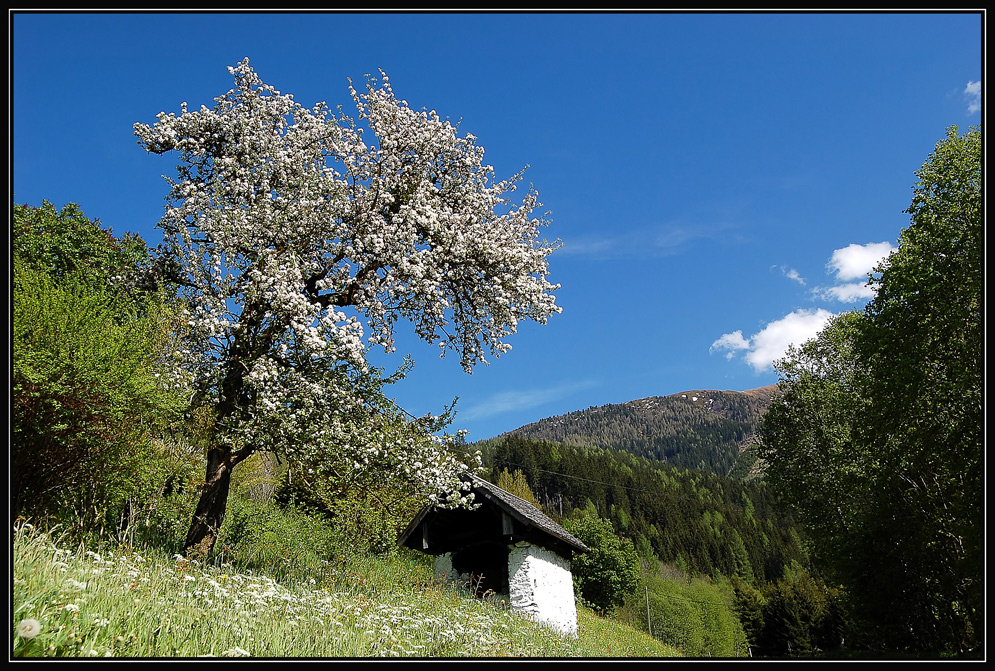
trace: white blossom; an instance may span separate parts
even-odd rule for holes
[[[511,200],[523,173],[498,182],[473,134],[459,135],[456,127],[433,111],[415,111],[395,96],[386,74],[368,80],[365,93],[348,87],[357,118],[334,114],[323,101],[308,109],[260,80],[246,59],[229,70],[237,85],[210,108],[191,111],[184,102],[179,115],[161,112],[153,125],[134,124],[139,144],[152,153],[178,152],[181,162],[170,184],[169,204],[159,225],[166,235],[162,254],[175,262],[188,308],[185,318],[188,346],[175,354],[182,380],[216,405],[221,444],[284,452],[330,477],[329,463],[353,463],[357,471],[384,469],[401,474],[427,491],[445,492],[447,501],[460,501],[458,473],[467,466],[450,456],[450,446],[462,437],[437,437],[447,415],[409,421],[379,393],[384,381],[366,362],[370,346],[393,352],[396,324],[408,320],[419,337],[457,355],[465,371],[511,349],[506,340],[524,319],[542,323],[559,311],[548,276],[548,256],[558,245],[540,238],[546,224],[536,190],[529,188],[519,203]]]

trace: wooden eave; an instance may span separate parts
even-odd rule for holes
[[[479,504],[474,510],[439,508],[432,504],[423,507],[399,537],[399,544],[432,554],[440,554],[457,550],[479,543],[499,541],[506,545],[524,541],[547,548],[569,559],[576,552],[588,552],[586,546],[530,503],[474,476],[470,476],[472,489]]]

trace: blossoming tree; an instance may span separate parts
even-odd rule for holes
[[[419,337],[457,355],[465,371],[510,349],[506,341],[523,318],[541,323],[559,311],[548,276],[548,255],[558,246],[539,238],[546,219],[532,214],[541,205],[533,188],[518,203],[510,198],[523,174],[497,182],[473,135],[463,135],[434,112],[416,111],[396,98],[385,74],[367,80],[365,94],[348,87],[358,115],[355,119],[320,102],[310,109],[261,81],[246,59],[230,69],[236,87],[216,99],[214,108],[159,114],[154,125],[134,124],[140,146],[153,153],[178,152],[180,161],[159,226],[165,234],[161,251],[188,307],[189,349],[178,353],[178,369],[195,393],[195,401],[213,408],[214,427],[202,494],[186,540],[187,548],[211,549],[223,522],[232,468],[257,451],[280,452],[318,477],[344,479],[373,471],[399,477],[430,496],[441,493],[452,506],[461,502],[458,473],[466,468],[451,452],[452,437],[438,437],[449,416],[410,419],[383,396],[384,377],[366,360],[371,346],[393,351],[397,321],[410,321]]]

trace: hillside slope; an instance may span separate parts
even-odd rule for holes
[[[734,477],[750,478],[754,460],[752,447],[757,422],[777,393],[777,385],[743,391],[694,390],[666,396],[645,398],[621,404],[603,405],[544,419],[504,434],[535,440],[545,440],[570,445],[596,447],[627,452],[682,468],[697,469]]]

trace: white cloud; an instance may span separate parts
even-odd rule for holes
[[[713,342],[709,349],[710,353],[723,352],[728,360],[740,356],[758,373],[772,369],[772,363],[783,357],[791,345],[800,345],[815,336],[835,314],[823,308],[797,309],[778,320],[768,323],[763,329],[748,337],[740,330],[725,334]],[[815,299],[852,303],[873,298],[875,290],[865,281],[876,267],[896,249],[887,241],[878,243],[852,244],[833,252],[826,268],[836,281],[834,286],[813,288],[810,296]],[[796,270],[787,266],[771,266],[778,268],[786,277],[804,285],[806,281]]]
[[[867,300],[873,298],[874,294],[874,289],[867,283],[848,283],[821,290],[822,297],[842,302],[854,303],[863,300]]]
[[[750,342],[743,337],[741,329],[731,333],[725,334],[710,346],[710,353],[714,350],[729,350],[726,356],[727,359],[731,359],[738,350],[750,349]]]
[[[844,248],[835,250],[827,266],[830,271],[835,271],[837,281],[846,281],[865,278],[879,262],[888,256],[894,249],[890,243],[886,241],[878,243],[869,243],[865,245],[851,244]]]
[[[981,81],[969,81],[964,91],[964,94],[968,102],[968,112],[972,114],[981,111]]]
[[[865,280],[871,274],[881,261],[885,260],[895,249],[889,242],[861,244],[852,244],[834,251],[827,265],[827,272],[834,273],[837,284],[831,287],[820,287],[813,290],[812,295],[819,299],[853,303],[873,298],[874,290],[864,281],[853,282],[852,280]]]
[[[699,225],[669,224],[641,229],[635,229],[605,236],[582,236],[564,239],[562,248],[557,255],[586,256],[594,256],[600,258],[656,258],[676,255],[684,252],[698,240],[717,240],[728,241],[729,237],[728,231],[729,227],[721,224]]]
[[[744,352],[744,360],[757,372],[762,372],[772,369],[773,362],[783,357],[789,346],[801,344],[814,337],[835,314],[821,308],[813,310],[799,309],[778,320],[768,323],[765,328],[746,340],[741,331],[725,334],[711,345],[710,352],[716,350],[728,350],[727,358],[732,358],[737,352]]]
[[[503,392],[492,395],[488,398],[459,412],[460,419],[469,420],[475,420],[514,411],[522,410],[540,406],[550,402],[564,398],[578,391],[596,386],[598,382],[591,380],[585,380],[551,387]]]
[[[787,278],[797,282],[802,285],[805,285],[806,281],[805,280],[796,269],[792,268],[788,269],[782,266],[781,270]]]

